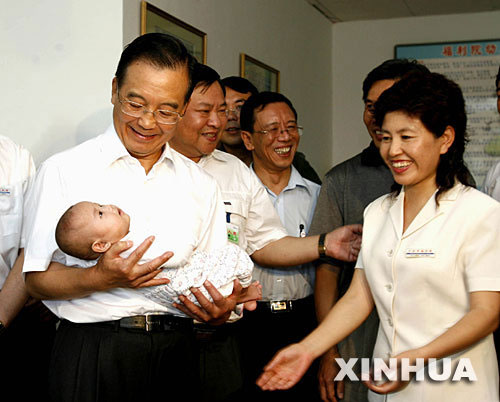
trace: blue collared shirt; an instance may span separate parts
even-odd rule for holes
[[[291,165],[291,175],[287,186],[277,195],[264,185],[268,194],[280,218],[281,222],[290,236],[299,237],[302,226],[304,234],[307,235],[310,226],[320,189],[319,185],[303,178],[295,168]],[[268,301],[273,300],[297,300],[311,295],[314,289],[315,271],[314,266],[310,263],[294,267],[282,268],[264,268],[255,264],[253,279],[261,282],[263,289],[263,295],[262,300]],[[252,172],[255,173],[252,165]]]

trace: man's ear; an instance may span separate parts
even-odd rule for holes
[[[451,126],[447,126],[444,131],[443,135],[439,138],[442,139],[442,140],[440,152],[442,154],[446,154],[453,143],[455,138],[455,131],[453,127]]]
[[[179,112],[182,118],[185,115],[186,111],[191,99],[191,97],[186,101],[185,100],[184,105]]]
[[[244,144],[248,151],[253,151],[255,148],[253,144],[253,139],[251,133],[250,133],[247,131],[241,131],[241,136]]]
[[[111,247],[111,243],[110,242],[106,242],[97,240],[93,242],[92,246],[92,250],[96,253],[104,253]]]
[[[117,79],[115,76],[112,81],[112,94],[111,103],[114,104],[117,102],[118,98],[118,88]]]

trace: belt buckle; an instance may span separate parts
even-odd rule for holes
[[[145,331],[148,332],[154,331],[157,328],[161,326],[157,324],[161,324],[158,322],[160,321],[154,320],[154,317],[157,317],[157,315],[151,314],[146,314],[145,317]]]
[[[287,310],[287,302],[285,301],[271,301],[270,303],[270,307],[272,312],[283,312]]]

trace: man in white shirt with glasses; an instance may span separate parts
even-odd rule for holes
[[[33,200],[27,207],[27,243],[24,267],[27,288],[32,295],[41,299],[61,320],[56,337],[50,370],[51,401],[86,400],[158,400],[166,397],[176,401],[187,396],[195,398],[199,389],[191,318],[172,306],[163,306],[146,299],[135,288],[164,284],[165,280],[155,278],[161,265],[170,258],[173,262],[188,258],[195,249],[210,251],[227,243],[223,206],[216,182],[198,167],[171,149],[168,144],[184,111],[189,92],[193,59],[179,41],[163,34],[147,34],[137,38],[124,49],[112,85],[113,123],[105,133],[71,149],[53,156],[42,164],[35,183]],[[58,219],[69,206],[84,200],[119,205],[150,228],[156,239],[149,237],[127,258],[121,258],[120,253],[133,245],[129,242],[117,242],[91,268],[77,268],[81,261],[59,252],[53,235]],[[215,323],[226,321],[242,287],[235,283],[233,294],[224,299],[217,294],[212,304],[202,300],[204,321]],[[137,262],[154,240],[162,243],[165,253],[142,265]],[[207,283],[207,289],[211,292],[216,290]]]

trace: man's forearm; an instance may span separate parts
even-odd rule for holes
[[[14,319],[25,304],[29,296],[25,286],[22,274],[22,267],[24,260],[24,249],[22,249],[12,268],[0,292],[0,321],[7,327],[11,322]]]
[[[25,276],[26,287],[30,295],[35,298],[45,300],[65,300],[87,296],[92,293],[101,290],[105,290],[105,288],[97,282],[94,278],[93,272],[94,268],[82,268],[68,267],[58,263],[52,262],[46,271],[36,272],[28,272]]]
[[[319,235],[300,238],[287,236],[281,239],[268,244],[260,250],[255,251],[252,255],[253,259],[261,266],[276,267],[284,267],[298,265],[311,262],[320,257],[318,244],[320,237]],[[325,235],[322,253],[327,256],[344,261],[355,261],[360,250],[362,225],[345,225]]]
[[[323,320],[326,316],[338,299],[338,281],[341,268],[329,264],[323,263],[316,268],[316,277],[314,294],[315,300],[316,315],[319,323]]]
[[[302,238],[287,236],[268,244],[261,249],[254,252],[252,257],[259,265],[267,267],[283,267],[299,265],[313,261],[319,257],[318,248],[317,247],[319,236],[310,236]]]

